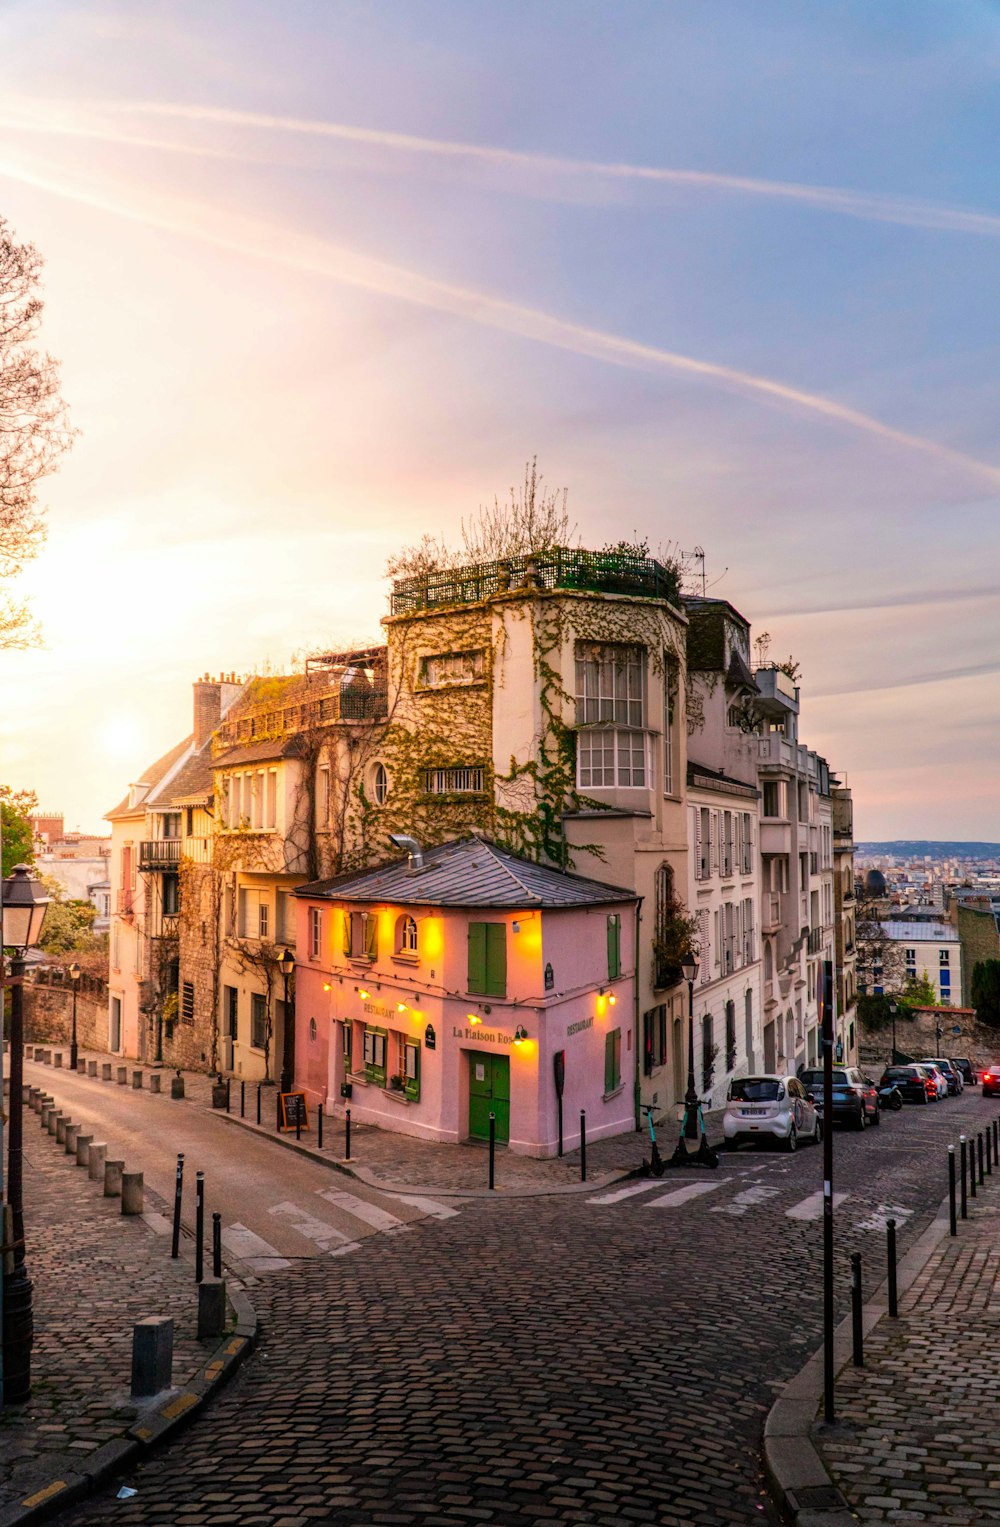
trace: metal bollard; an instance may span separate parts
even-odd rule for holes
[[[897,1272],[896,1223],[895,1218],[889,1218],[886,1223],[887,1241],[888,1315],[894,1318],[898,1317]]]
[[[108,1148],[106,1143],[92,1143],[89,1148],[88,1175],[90,1180],[103,1182],[105,1173],[105,1166]]]
[[[204,1241],[204,1173],[196,1170],[196,1262],[195,1277],[197,1283],[201,1283],[203,1279]]]
[[[956,1183],[956,1170],[955,1149],[954,1145],[949,1145],[948,1150],[949,1180],[949,1200],[950,1234],[953,1238],[957,1234]]]
[[[977,1135],[978,1180],[980,1185],[984,1185],[985,1181],[984,1170],[984,1145],[983,1134],[980,1130]]]
[[[150,1093],[156,1095],[161,1093],[161,1075],[158,1071],[150,1074],[149,1083],[149,1089]]]
[[[241,1080],[240,1089],[240,1116],[241,1118],[245,1117],[245,1080]]]
[[[974,1200],[977,1195],[976,1141],[974,1136],[970,1136],[968,1140],[969,1168],[969,1177],[971,1196]]]
[[[851,1254],[851,1289],[853,1365],[858,1368],[864,1365],[863,1344],[861,1261],[861,1254],[857,1252]]]
[[[586,1119],[585,1110],[581,1108],[580,1119],[580,1159],[581,1181],[586,1182]]]
[[[351,1161],[351,1111],[349,1107],[345,1111],[345,1161]]]
[[[992,1124],[993,1137],[994,1141],[994,1159],[1000,1166],[1000,1120],[994,1120]]]
[[[966,1220],[968,1216],[967,1191],[967,1143],[966,1138],[963,1133],[960,1137],[960,1210],[962,1219]]]
[[[985,1153],[985,1169],[987,1175],[992,1175],[991,1154],[991,1132],[989,1126],[987,1126],[984,1137]]]
[[[122,1202],[121,1211],[122,1215],[142,1215],[144,1205],[144,1180],[142,1172],[122,1172]]]
[[[227,1116],[230,1112],[231,1098],[231,1078],[226,1078],[226,1110]]]
[[[296,1141],[301,1141],[301,1124],[302,1110],[300,1106],[296,1106]]]
[[[495,1187],[495,1113],[491,1111],[489,1115],[489,1148],[488,1171],[488,1188],[493,1191]]]
[[[177,1157],[173,1217],[171,1259],[177,1259],[179,1255],[179,1243],[180,1235],[184,1163],[184,1153],[179,1153]]]
[[[104,1197],[121,1197],[124,1168],[124,1162],[120,1160],[106,1160],[105,1164],[104,1185]]]
[[[257,1124],[261,1125],[261,1086],[258,1082],[257,1089],[257,1096],[256,1119]]]
[[[322,1150],[323,1144],[323,1105],[321,1100],[318,1105],[317,1113],[318,1143],[318,1148]]]
[[[215,1211],[212,1216],[213,1262],[213,1276],[218,1280],[222,1275],[222,1252],[221,1229],[221,1213]]]

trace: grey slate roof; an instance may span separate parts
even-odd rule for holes
[[[294,893],[299,897],[352,902],[389,902],[407,905],[518,909],[528,907],[559,909],[636,901],[634,892],[518,858],[487,839],[476,837],[456,840],[424,850],[424,867],[411,871],[408,859],[396,860],[379,867],[298,887]]]

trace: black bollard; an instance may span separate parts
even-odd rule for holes
[[[226,1078],[226,1111],[229,1115],[231,1104],[231,1078]]]
[[[864,1366],[863,1349],[862,1301],[861,1266],[861,1254],[857,1252],[851,1254],[851,1290],[853,1361],[855,1367]]]
[[[351,1111],[349,1107],[345,1111],[345,1161],[351,1161]]]
[[[580,1117],[580,1162],[581,1182],[586,1182],[586,1119],[585,1110],[581,1108]]]
[[[302,1108],[299,1103],[299,1100],[296,1100],[296,1141],[300,1141],[301,1137],[301,1128]]]
[[[323,1144],[323,1104],[320,1100],[317,1110],[317,1127],[318,1131],[317,1136],[318,1148],[322,1150]]]
[[[201,1283],[203,1279],[204,1241],[204,1175],[203,1171],[196,1171],[196,1266],[195,1275],[197,1283]]]
[[[889,1218],[886,1223],[887,1239],[887,1271],[888,1293],[888,1310],[889,1316],[894,1318],[898,1316],[897,1278],[896,1223],[895,1218]]]
[[[956,1172],[955,1147],[951,1144],[948,1148],[949,1181],[950,1235],[954,1237],[957,1233],[956,1182]]]
[[[222,1252],[221,1229],[221,1213],[215,1212],[212,1217],[213,1225],[213,1276],[218,1280],[222,1275]]]
[[[179,1256],[179,1245],[181,1222],[182,1192],[183,1184],[184,1156],[181,1152],[177,1157],[173,1222],[171,1258],[176,1260]]]
[[[256,1121],[259,1126],[261,1123],[261,1086],[258,1082],[257,1089]]]
[[[245,1080],[241,1080],[240,1093],[240,1114],[241,1118],[245,1117]]]
[[[960,1211],[962,1220],[966,1220],[968,1216],[967,1193],[967,1144],[965,1135],[960,1135]]]
[[[994,1141],[994,1159],[1000,1166],[1000,1120],[994,1120],[992,1124],[993,1137]]]
[[[976,1144],[975,1137],[970,1136],[968,1140],[969,1174],[969,1179],[971,1196],[974,1200],[977,1195],[977,1177],[976,1154]]]
[[[991,1132],[988,1125],[984,1135],[985,1153],[985,1169],[987,1175],[992,1175],[991,1154]]]
[[[977,1137],[978,1177],[980,1185],[984,1185],[985,1181],[984,1170],[984,1142],[982,1132],[978,1132]]]
[[[489,1146],[488,1169],[488,1188],[493,1191],[495,1187],[495,1112],[489,1112]]]

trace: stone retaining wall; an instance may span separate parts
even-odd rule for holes
[[[26,1042],[66,1047],[67,1051],[70,1043],[73,994],[68,984],[63,987],[36,985],[27,981],[23,991],[24,1029]],[[77,996],[77,1037],[80,1048],[108,1052],[109,1031],[108,1000],[106,995],[80,991]]]
[[[934,1011],[917,1010],[912,1016],[901,1008],[896,1017],[896,1043],[898,1051],[914,1057],[931,1056],[939,1053],[945,1056],[967,1056],[976,1064],[990,1064],[1000,1061],[1000,1031],[980,1024],[970,1010]],[[892,1025],[873,1029],[860,1025],[859,1059],[863,1065],[889,1064],[892,1045]],[[940,1031],[940,1050],[937,1049],[937,1027]],[[962,1031],[956,1035],[951,1032],[956,1025]]]

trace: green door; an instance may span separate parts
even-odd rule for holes
[[[495,1115],[495,1138],[498,1143],[507,1143],[509,1138],[510,1096],[509,1057],[473,1052],[469,1054],[469,1134],[471,1138],[489,1140],[489,1117],[491,1110]]]

